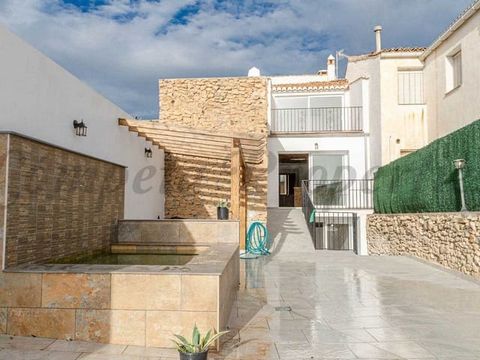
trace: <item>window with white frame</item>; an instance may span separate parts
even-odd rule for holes
[[[408,69],[410,70],[398,69],[398,104],[403,105],[424,104],[424,89],[423,70],[416,70]]]
[[[446,93],[458,87],[462,84],[462,54],[460,49],[451,55],[447,56],[446,63]]]

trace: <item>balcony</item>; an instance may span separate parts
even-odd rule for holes
[[[290,133],[308,133],[343,132],[359,132],[363,130],[363,110],[361,106],[353,107],[332,107],[310,108],[288,108],[272,109],[271,129],[271,133],[275,134]]]
[[[354,179],[352,180],[304,180],[303,184],[304,200],[306,194],[316,209],[373,209],[373,179]]]

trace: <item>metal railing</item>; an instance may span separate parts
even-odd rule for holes
[[[271,130],[272,133],[300,133],[323,132],[338,132],[359,131],[363,131],[363,110],[361,106],[356,107],[333,107],[311,108],[294,108],[272,109]]]
[[[352,180],[304,180],[303,184],[308,193],[315,208],[326,209],[373,209],[373,179],[354,179]]]
[[[315,249],[320,250],[352,250],[358,254],[358,217],[356,213],[350,212],[337,212],[323,211],[317,208],[313,204],[306,181],[302,185],[302,209]]]
[[[311,236],[315,245],[315,211],[314,213],[315,207],[311,199],[306,182],[302,182],[302,210]]]

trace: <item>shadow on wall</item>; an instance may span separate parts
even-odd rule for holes
[[[218,203],[222,200],[230,201],[231,166],[229,161],[195,157],[165,153],[165,218],[185,218],[212,219],[216,218],[216,210]],[[266,221],[266,199],[267,177],[266,170],[262,169],[263,163],[254,167],[247,167],[248,212],[256,214],[251,217],[262,221]]]

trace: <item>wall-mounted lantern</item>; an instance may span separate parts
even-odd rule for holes
[[[153,153],[151,149],[152,148],[145,148],[145,155],[147,158],[151,158],[153,157]]]
[[[466,206],[465,199],[463,183],[463,170],[465,166],[466,162],[464,159],[455,159],[454,162],[455,167],[458,171],[459,184],[460,188],[461,202],[461,210],[459,211],[468,211]]]
[[[315,142],[314,146],[315,150],[318,150],[319,147],[317,142],[316,144]]]
[[[75,134],[78,136],[87,136],[87,127],[83,120],[79,121],[75,120],[73,122],[73,126],[75,130]]]

